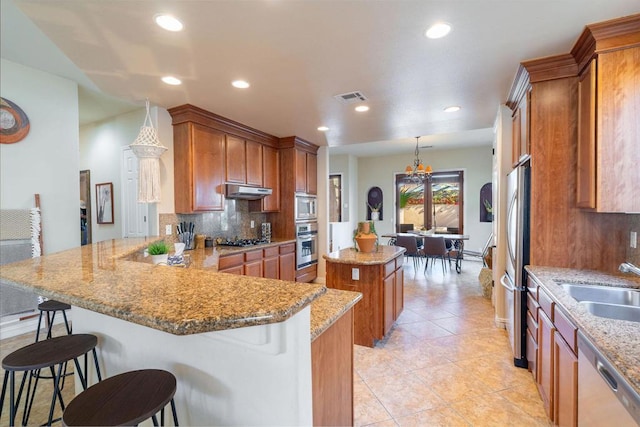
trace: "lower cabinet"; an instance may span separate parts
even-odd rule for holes
[[[313,426],[352,426],[354,420],[353,401],[353,309],[350,309],[332,325],[311,343],[312,374],[313,412]]]
[[[367,264],[336,262],[327,261],[326,286],[330,288],[359,292],[363,294],[362,300],[354,307],[354,340],[355,344],[373,347],[376,341],[384,338],[402,312],[404,287],[402,266],[403,256],[401,255],[383,264]],[[354,279],[354,270],[358,270],[357,279]]]
[[[314,264],[295,271],[295,282],[302,282],[307,283],[311,282],[316,279],[317,275],[317,264]]]
[[[295,272],[295,243],[288,243],[278,246],[273,246],[262,249],[256,249],[230,255],[221,256],[218,261],[218,272],[250,276],[292,281],[296,281]]]
[[[535,370],[534,375],[547,415],[554,425],[563,426],[577,426],[578,406],[578,369],[577,346],[577,328],[545,290],[538,288],[538,301],[528,301],[527,342],[527,358],[531,368],[532,362]],[[533,323],[532,307],[538,311],[537,323]],[[537,340],[530,336],[535,324],[537,328]],[[529,286],[530,294],[533,287]]]

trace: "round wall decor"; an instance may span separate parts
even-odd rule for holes
[[[28,134],[30,127],[29,119],[23,110],[14,103],[9,100],[4,98],[0,98],[0,143],[8,144],[18,142],[24,138]]]

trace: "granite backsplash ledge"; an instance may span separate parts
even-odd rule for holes
[[[261,224],[267,221],[267,215],[259,212],[250,212],[248,201],[244,200],[225,200],[225,211],[191,214],[159,214],[159,225],[160,235],[170,242],[177,242],[176,225],[182,222],[192,222],[195,226],[195,233],[205,235],[214,238],[220,237],[232,239],[236,237],[241,238],[261,238]],[[172,225],[172,236],[165,236],[165,230],[167,225]],[[251,221],[254,221],[254,228],[251,228]]]

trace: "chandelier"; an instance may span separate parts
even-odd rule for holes
[[[426,181],[430,181],[432,176],[433,169],[429,164],[425,167],[419,157],[419,135],[416,139],[415,157],[412,165],[408,165],[405,170],[406,177],[404,178],[405,182],[414,183],[422,183]]]

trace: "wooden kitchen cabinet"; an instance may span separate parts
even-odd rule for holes
[[[295,278],[296,272],[295,243],[288,244],[279,246],[279,278],[282,280],[295,281],[296,277]]]
[[[262,162],[262,186],[272,189],[272,194],[261,199],[249,201],[249,207],[251,211],[270,212],[278,212],[280,209],[280,181],[279,177],[280,171],[280,158],[277,149],[263,145],[261,158]]]
[[[317,155],[301,150],[295,150],[295,192],[300,193],[313,194],[317,194]]]
[[[225,142],[225,158],[226,182],[231,182],[235,183],[246,184],[246,172],[247,168],[246,161],[245,140],[230,135],[226,135]]]
[[[244,253],[244,275],[248,276],[257,277],[263,277],[263,249],[249,251]]]
[[[554,424],[560,426],[577,426],[578,406],[578,390],[577,386],[578,378],[578,360],[577,356],[563,338],[557,329],[554,334],[554,363],[555,367],[554,374],[554,405]]]
[[[530,87],[526,88],[513,113],[512,118],[512,165],[515,167],[518,163],[526,158],[530,153],[530,134],[529,130],[530,122],[529,112],[530,96]]]
[[[263,266],[263,277],[268,278],[275,279],[279,279],[279,247],[273,247],[269,248],[264,248],[264,259],[262,260]]]
[[[538,389],[540,393],[546,413],[550,420],[553,421],[553,396],[554,374],[554,346],[553,342],[555,331],[554,325],[545,312],[540,311],[539,316],[538,355],[538,375],[537,381]]]
[[[195,123],[185,122],[174,126],[174,193],[176,213],[189,213],[224,209],[224,133]]]
[[[230,273],[255,277],[260,277],[284,280],[295,281],[295,243],[286,243],[286,244],[259,249],[253,249],[243,252],[220,256],[218,262],[218,272]]]
[[[640,151],[637,146],[640,135],[640,121],[638,117],[640,106],[640,46],[598,53],[596,57],[589,62],[579,77],[578,106],[577,207],[593,209],[598,212],[616,212],[621,213],[640,212],[640,190],[638,186],[640,179]]]
[[[354,308],[354,340],[355,344],[372,347],[387,334],[402,311],[403,301],[403,284],[402,261],[403,256],[400,251],[396,256],[391,255],[391,259],[382,264],[369,264],[333,262],[329,258],[325,258],[327,262],[326,287],[331,288],[359,292],[363,295],[362,299]],[[354,281],[353,270],[358,269],[358,279]],[[384,247],[384,249],[391,251],[396,247]],[[352,251],[351,247],[341,251]]]

